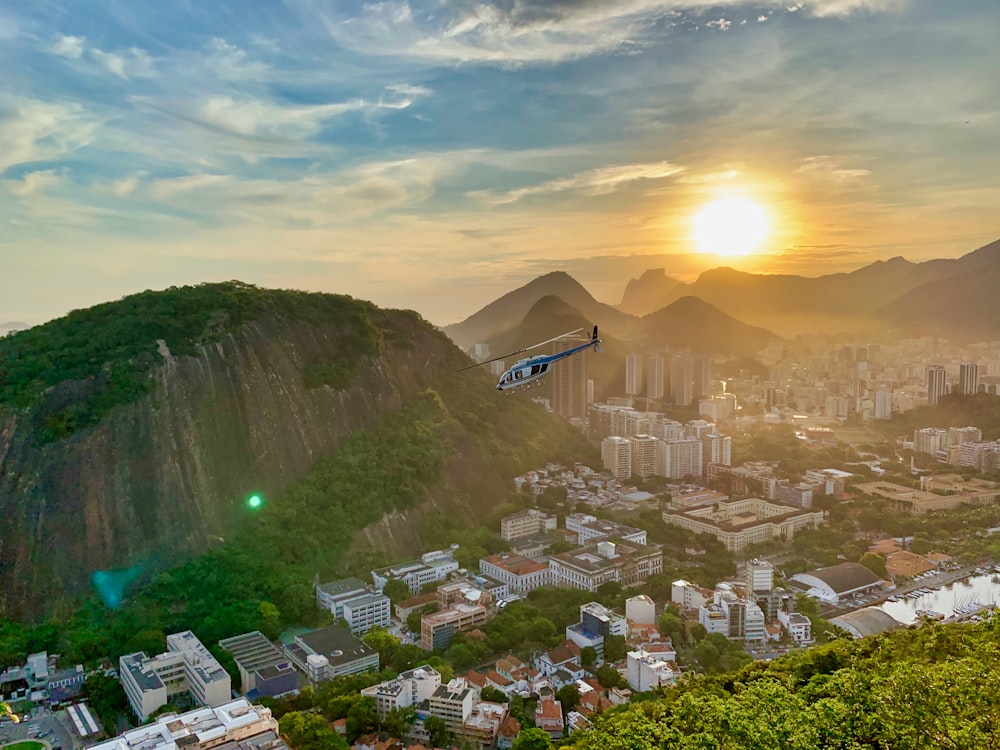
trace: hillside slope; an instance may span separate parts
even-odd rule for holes
[[[765,346],[775,336],[770,331],[745,324],[725,313],[716,306],[695,297],[682,297],[669,305],[641,319],[641,334],[647,346],[659,348],[688,349],[695,353],[723,355],[736,357],[751,356]]]
[[[631,279],[626,286],[622,300],[618,307],[622,312],[641,317],[664,307],[670,294],[681,282],[667,276],[664,268],[646,270],[638,279]]]
[[[224,539],[245,514],[245,499],[251,491],[273,497],[336,449],[347,436],[370,429],[433,386],[456,412],[468,461],[486,473],[464,497],[491,502],[504,492],[500,477],[539,457],[539,442],[557,450],[562,439],[575,440],[572,431],[528,402],[499,409],[487,377],[453,372],[468,360],[442,335],[412,312],[386,311],[346,297],[265,291],[230,283],[143,294],[101,307],[98,317],[143,323],[129,346],[122,343],[134,330],[123,326],[116,350],[94,348],[78,361],[54,365],[49,354],[80,338],[101,337],[85,311],[0,341],[0,547],[1,615],[13,618],[36,617],[64,597],[79,598],[99,571],[130,568],[146,575]],[[181,308],[208,325],[196,336],[163,334],[162,320],[178,320]],[[497,434],[527,435],[521,445],[498,449]],[[409,534],[395,554],[419,547],[419,535]],[[442,480],[445,485],[466,470],[457,461],[444,460],[454,470]],[[75,367],[72,379],[58,380],[70,364]],[[149,310],[167,306],[160,318]]]

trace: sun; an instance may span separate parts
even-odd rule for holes
[[[769,227],[768,215],[761,206],[750,200],[739,198],[725,198],[711,202],[693,217],[694,237],[697,244],[699,253],[711,253],[724,256],[745,256],[753,253],[761,247],[767,235]]]

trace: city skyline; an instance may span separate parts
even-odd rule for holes
[[[660,0],[495,3],[395,1],[373,4],[283,0],[253,6],[133,3],[87,0],[68,8],[0,3],[0,142],[0,322],[40,323],[69,311],[151,288],[236,278],[259,285],[351,294],[385,306],[414,308],[439,326],[458,321],[499,296],[550,270],[567,270],[602,301],[617,303],[628,279],[658,266],[682,281],[720,264],[762,273],[833,274],[899,255],[915,261],[961,255],[996,238],[1000,82],[991,74],[1000,64],[992,33],[1000,14],[994,2],[974,0],[956,8],[929,0],[815,0],[811,2]]]

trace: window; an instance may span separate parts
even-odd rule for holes
[[[542,365],[537,365],[537,364],[532,366],[530,374],[533,376],[536,375],[542,371]]]

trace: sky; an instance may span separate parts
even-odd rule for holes
[[[617,304],[627,281],[652,267],[685,281],[718,264],[757,272],[817,275],[853,269],[879,259],[955,257],[1000,237],[1000,44],[997,0],[827,0],[767,2],[680,0],[256,0],[249,2],[174,0],[0,0],[0,321],[39,323],[75,309],[147,289],[233,278],[265,286],[345,293],[387,306],[415,309],[437,325],[456,322],[513,288],[551,270],[567,270],[601,300]],[[719,257],[698,240],[693,217],[716,200],[746,201],[766,214],[768,229],[759,249],[744,257]]]

